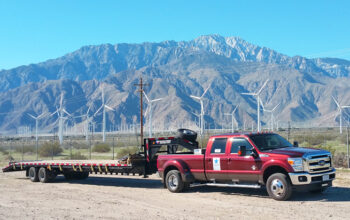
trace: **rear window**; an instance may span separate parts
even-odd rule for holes
[[[225,153],[226,146],[227,140],[227,138],[218,138],[214,140],[211,150],[211,154],[221,154]]]

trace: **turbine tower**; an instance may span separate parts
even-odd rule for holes
[[[109,110],[114,111],[113,108],[112,108],[105,104],[104,93],[104,88],[102,85],[102,104],[100,108],[95,112],[94,117],[102,108],[103,112],[103,116],[102,131],[103,135],[102,136],[102,141],[105,142],[106,138],[105,129],[106,131],[106,109]]]
[[[268,112],[271,114],[270,125],[271,126],[270,129],[272,131],[274,131],[274,112],[280,104],[279,102],[274,108],[273,108],[269,110],[270,109],[265,109],[265,108],[262,101],[260,99],[261,106],[263,107],[263,111]]]
[[[46,114],[47,113],[42,113],[42,114],[36,117],[28,113],[29,116],[35,120],[35,132],[36,136],[35,134],[36,140],[36,160],[38,160],[38,120],[45,116]]]
[[[231,132],[234,133],[234,122],[236,122],[238,128],[238,125],[237,120],[236,120],[234,115],[236,111],[239,106],[240,105],[237,105],[232,112],[233,113],[225,113],[225,115],[227,115],[231,116],[231,121],[232,119],[231,124]]]
[[[148,117],[149,117],[148,122],[149,126],[148,124],[149,130],[149,136],[151,139],[152,135],[152,103],[162,100],[164,98],[161,98],[150,100],[144,91],[143,92],[148,103],[148,107],[145,113],[145,114],[149,114]]]
[[[255,97],[257,101],[257,131],[259,132],[261,131],[260,116],[260,98],[261,100],[260,95],[262,90],[266,85],[269,80],[268,78],[264,83],[263,85],[258,92],[254,93],[240,93],[244,95],[249,95]]]
[[[74,117],[77,118],[81,117],[81,118],[85,117],[84,132],[85,132],[86,142],[90,141],[89,140],[89,125],[92,117],[89,116],[89,112],[91,107],[89,106],[88,110],[87,110],[86,114],[85,114],[78,116]]]
[[[203,133],[204,127],[204,111],[203,98],[207,92],[211,85],[209,85],[202,95],[203,96],[199,96],[201,97],[191,95],[190,97],[194,98],[195,99],[199,100],[201,106],[200,121],[200,135],[204,134]]]
[[[338,108],[339,116],[340,114],[339,123],[340,123],[339,126],[340,134],[342,134],[342,109],[349,108],[350,108],[350,106],[341,106],[337,100],[332,96],[332,97]]]
[[[61,144],[63,144],[63,132],[64,120],[68,119],[66,118],[68,117],[64,117],[64,114],[68,114],[66,115],[71,116],[71,114],[66,111],[63,107],[63,93],[61,93],[60,103],[60,107],[53,113],[49,116],[51,116],[57,113],[59,118],[59,132],[58,130],[59,142]]]

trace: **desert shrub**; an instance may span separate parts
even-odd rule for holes
[[[72,146],[76,149],[88,149],[89,147],[90,146],[85,143],[79,142],[72,142]]]
[[[139,150],[139,148],[135,146],[131,146],[133,147],[124,147],[118,148],[116,152],[117,152],[118,159],[119,158],[121,158],[125,156],[130,154],[134,154],[138,152]]]
[[[347,157],[345,153],[343,152],[341,153],[336,153],[333,157],[333,165],[337,167],[348,167],[347,162]]]
[[[6,155],[4,159],[4,161],[14,161],[14,158],[10,155]]]
[[[36,150],[34,149],[36,149],[35,146],[23,146],[23,150],[22,147],[18,147],[14,150],[17,151],[15,152],[22,153],[22,149],[23,151],[23,153],[35,153]]]
[[[109,145],[104,143],[99,143],[95,145],[94,145],[92,149],[93,152],[101,153],[105,153],[110,151],[111,149]]]
[[[3,148],[0,148],[0,152],[4,155],[8,155],[10,153]]]
[[[73,156],[69,156],[65,157],[65,159],[80,160],[86,160],[87,158],[87,157],[83,155],[79,152],[76,152],[71,155]]]
[[[45,157],[51,156],[55,156],[61,153],[62,153],[63,149],[60,146],[58,142],[50,143],[52,142],[45,142],[38,150],[40,156]]]

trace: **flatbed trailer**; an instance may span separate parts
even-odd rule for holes
[[[65,160],[57,161],[53,160],[49,161],[29,161],[9,162],[9,165],[2,169],[3,172],[26,171],[26,176],[30,178],[34,183],[39,181],[44,183],[54,180],[57,175],[64,175],[66,179],[84,179],[88,177],[90,173],[101,174],[105,174],[142,175],[146,177],[157,172],[157,160],[158,154],[175,154],[179,148],[181,146],[192,151],[198,147],[198,142],[193,140],[191,141],[187,140],[182,137],[162,137],[158,138],[145,138],[140,153],[133,155],[129,155],[129,157],[121,160],[77,160],[73,161]]]

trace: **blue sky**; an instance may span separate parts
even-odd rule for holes
[[[238,1],[175,0],[147,1],[110,1],[68,0],[53,1],[42,0],[32,1],[0,0],[0,69],[6,69],[22,65],[39,62],[58,57],[78,49],[82,46],[109,43],[124,43],[157,42],[165,40],[190,40],[201,35],[212,34],[219,34],[225,36],[238,36],[250,42],[261,46],[265,46],[290,56],[299,55],[310,57],[336,57],[350,60],[350,1],[327,1],[317,0],[271,1],[267,0],[253,1],[244,0]]]

